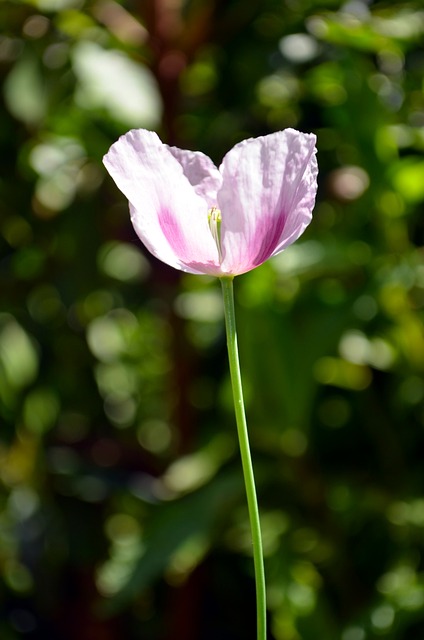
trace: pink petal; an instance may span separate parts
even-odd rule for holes
[[[218,205],[222,212],[221,245],[223,257],[221,268],[224,273],[240,274],[254,268],[295,241],[311,221],[317,186],[316,182],[317,170],[315,140],[314,134],[302,134],[290,128],[270,135],[244,141],[235,146],[225,157],[220,168],[223,178],[223,185],[218,194]]]
[[[219,171],[210,158],[201,152],[196,152],[180,149],[176,147],[167,147],[172,155],[176,158],[181,165],[184,173],[197,194],[201,196],[208,203],[208,210],[217,204],[217,193],[222,183],[222,177]]]
[[[129,200],[132,223],[139,237],[152,254],[164,262],[178,269],[194,273],[218,274],[220,272],[218,251],[209,229],[207,216],[208,212],[208,202],[200,196],[189,182],[179,161],[161,141],[155,133],[140,129],[130,131],[114,144],[104,158],[104,164],[119,188]]]

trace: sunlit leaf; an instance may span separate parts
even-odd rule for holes
[[[28,124],[38,124],[46,114],[47,104],[47,99],[46,90],[40,67],[35,58],[29,56],[25,56],[14,66],[6,79],[4,87],[4,94],[7,105],[11,113],[17,118]]]
[[[74,69],[79,82],[76,97],[78,105],[85,109],[103,109],[113,118],[130,126],[155,127],[159,122],[162,110],[160,97],[156,83],[151,73],[144,65],[135,63],[122,52],[104,49],[93,42],[83,41],[74,46],[72,58]]]

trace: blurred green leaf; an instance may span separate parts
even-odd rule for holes
[[[30,125],[38,125],[46,115],[47,109],[47,98],[44,81],[40,67],[36,59],[32,56],[28,54],[21,58],[13,68],[6,79],[4,86],[4,95],[6,103],[11,113],[18,119]]]
[[[201,489],[176,501],[164,502],[156,507],[150,518],[142,539],[142,552],[140,558],[136,560],[129,579],[120,592],[105,605],[107,611],[111,612],[121,608],[160,577],[167,567],[171,558],[186,541],[201,534],[211,541],[219,534],[220,522],[225,513],[231,508],[234,501],[238,499],[242,490],[242,479],[240,474],[220,473],[212,482]]]
[[[143,65],[135,63],[122,52],[114,50],[106,50],[94,42],[86,41],[81,41],[74,46],[72,55],[74,71],[78,79],[78,84],[75,97],[78,105],[85,109],[104,109],[111,117],[128,126],[143,126],[147,128],[154,128],[160,121],[162,109],[161,101],[156,82],[150,71]]]
[[[424,161],[410,158],[395,164],[392,168],[392,174],[391,176],[394,187],[408,203],[414,204],[424,200]]]

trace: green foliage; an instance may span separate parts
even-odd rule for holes
[[[180,275],[150,257],[140,245],[130,225],[126,202],[106,175],[100,160],[116,137],[131,127],[155,128],[166,142],[207,152],[217,163],[236,141],[288,126],[318,134],[320,185],[313,223],[294,247],[235,282],[241,357],[264,537],[271,639],[276,640],[419,640],[424,635],[424,489],[421,452],[424,445],[423,221],[424,186],[423,13],[418,2],[281,2],[187,0],[181,3],[68,0],[4,0],[0,5],[0,123],[0,638],[195,640],[254,638],[253,567],[227,366],[219,285],[211,278]]]

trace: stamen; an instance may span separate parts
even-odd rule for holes
[[[217,246],[220,261],[222,260],[221,245],[221,212],[218,208],[214,206],[208,212],[208,222],[211,233],[214,239]]]

